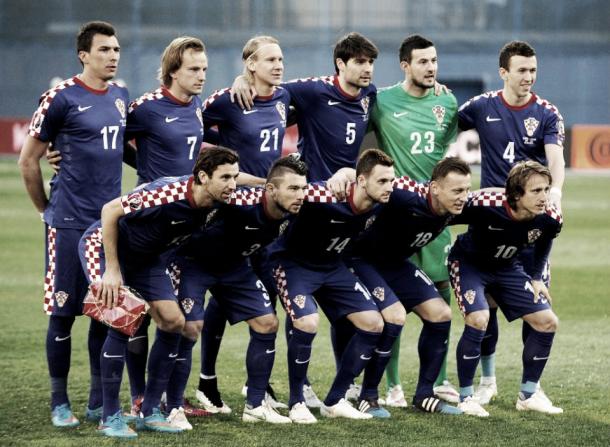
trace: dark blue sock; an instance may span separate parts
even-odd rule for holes
[[[470,326],[465,325],[463,333],[457,345],[456,354],[459,384],[461,388],[472,387],[474,375],[478,365],[481,353],[481,343],[486,331],[476,329]]]
[[[433,396],[433,387],[441,369],[448,347],[448,339],[451,325],[451,321],[441,322],[431,322],[426,320],[422,320],[423,324],[418,343],[418,350],[420,363],[419,376],[415,397],[418,399]]]
[[[114,414],[121,409],[119,397],[122,378],[128,341],[128,336],[121,333],[109,327],[106,339],[102,348],[102,354],[100,359],[100,363],[102,380],[103,402],[103,420]]]
[[[533,330],[533,329],[529,323],[524,320],[522,320],[522,341],[524,345],[525,345],[529,336]]]
[[[270,333],[264,334],[256,332],[250,328],[250,341],[246,355],[246,366],[248,378],[247,403],[254,407],[260,406],[265,396],[265,392],[271,375],[275,356],[275,345],[276,333]]]
[[[522,383],[531,382],[536,383],[539,381],[550,354],[555,334],[554,332],[539,332],[531,327],[529,336],[525,344],[522,357],[523,365],[523,370]]]
[[[287,316],[285,319],[285,333],[286,345],[288,346],[290,339],[292,335],[293,327],[292,319],[291,318]],[[304,382],[304,384],[310,386],[310,381],[309,381],[307,376],[306,375]]]
[[[303,391],[304,382],[307,375],[307,371],[311,355],[313,338],[314,340],[316,333],[308,333],[293,327],[291,337],[288,344],[287,355],[290,393],[289,406],[290,407],[299,402],[304,402]]]
[[[339,370],[343,354],[355,332],[355,328],[351,322],[346,318],[338,320],[331,324],[330,331],[331,342],[337,371]]]
[[[159,406],[162,393],[166,390],[167,384],[174,367],[175,361],[178,356],[178,347],[181,336],[179,333],[173,333],[164,331],[157,328],[155,341],[151,348],[148,363],[148,379],[144,395],[144,400],[142,406],[142,414],[146,417],[151,415],[153,409]]]
[[[392,356],[392,348],[397,338],[400,336],[403,326],[386,322],[383,331],[375,349],[374,350],[372,356],[365,369],[362,385],[362,389],[360,397],[363,399],[369,399],[378,398],[378,386],[383,376],[386,367]]]
[[[167,401],[167,411],[169,412],[173,409],[183,406],[183,398],[185,389],[187,385],[192,363],[192,350],[197,341],[182,336],[180,340],[178,351],[173,370],[168,383],[166,391]]]
[[[88,348],[90,365],[91,379],[90,390],[88,404],[88,408],[93,409],[101,407],[103,402],[102,389],[100,359],[102,352],[102,348],[106,338],[108,327],[105,325],[91,318],[88,336]]]
[[[486,357],[490,356],[495,353],[496,347],[498,340],[499,335],[498,320],[497,314],[498,308],[489,308],[489,320],[485,334],[483,340],[481,344],[481,355]]]
[[[144,395],[146,383],[146,369],[148,353],[148,331],[151,316],[147,313],[141,325],[133,336],[129,338],[126,356],[126,362],[132,400],[136,398]]]
[[[204,314],[204,324],[202,332],[201,349],[201,373],[207,376],[216,376],[215,367],[227,320],[224,311],[219,305],[216,299],[212,298],[209,301]]]
[[[355,328],[355,332],[343,353],[339,370],[336,375],[330,390],[324,401],[325,405],[330,406],[334,405],[341,399],[345,397],[345,394],[349,387],[366,366],[372,356],[373,351],[381,336],[381,332],[370,332]]]
[[[53,315],[49,317],[49,323],[46,340],[46,350],[49,374],[51,381],[51,409],[59,405],[69,403],[67,392],[67,380],[70,368],[71,356],[71,329],[75,319],[74,317],[62,317]]]

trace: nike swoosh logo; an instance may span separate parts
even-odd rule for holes
[[[488,227],[489,230],[494,231],[502,231],[505,229],[501,228],[494,227],[490,225]]]
[[[182,220],[178,221],[171,221],[172,226],[173,225],[176,225],[181,224],[186,222],[186,220]]]
[[[271,303],[270,302],[266,302],[265,301],[264,306],[267,307],[271,306]]]
[[[171,358],[177,358],[178,354],[179,353],[174,353],[176,354],[169,354],[168,357]]]
[[[179,119],[179,117],[172,117],[174,118],[165,117],[165,121],[166,123],[170,123],[175,121]]]
[[[267,354],[271,354],[275,352],[277,350],[273,349],[272,350],[266,349],[265,353]]]
[[[546,360],[550,357],[546,356],[548,357],[540,357],[534,356],[533,359],[535,361]]]
[[[131,336],[128,340],[128,342],[130,342],[140,339],[148,337],[146,336],[148,335],[143,335],[141,336],[133,337],[132,339]]]
[[[381,351],[377,349],[375,349],[375,353],[379,354],[380,355],[387,355],[391,353],[392,351],[393,350],[385,351]]]
[[[252,114],[253,113],[258,112],[258,109],[255,109],[251,110],[243,110],[243,114],[246,115]]]
[[[248,230],[259,230],[259,228],[257,227],[253,227],[245,226],[245,229]]]
[[[333,106],[341,103],[339,101],[335,101],[329,100],[328,103],[329,106]]]
[[[345,223],[344,221],[340,221],[332,219],[331,219],[330,223],[337,224],[341,224]]]
[[[393,115],[395,118],[399,118],[408,114],[410,112],[394,112]]]
[[[295,363],[298,364],[304,364],[309,362],[310,361],[309,357],[307,360],[302,361],[298,359],[295,359]]]
[[[55,337],[55,341],[58,342],[64,341],[70,338],[71,336],[72,335],[68,335],[68,336],[60,338],[61,337],[57,336]]]
[[[89,109],[94,106],[88,106],[84,107],[78,106],[78,111],[81,112],[85,111]]]
[[[469,360],[476,359],[480,357],[480,354],[476,356],[469,356],[463,355],[463,359],[465,360]]]
[[[365,360],[370,360],[371,358],[371,356],[366,357],[366,356],[363,355],[365,354],[361,354],[360,357],[360,359],[364,360],[367,361]]]
[[[501,118],[492,118],[489,116],[487,116],[486,119],[487,122],[492,122],[501,121]]]
[[[106,353],[108,352],[104,352],[103,355],[104,358],[123,358],[123,355],[110,355]]]

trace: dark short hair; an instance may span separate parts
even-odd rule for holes
[[[536,55],[534,48],[528,43],[524,41],[511,41],[504,45],[500,51],[499,56],[499,67],[504,69],[508,71],[509,69],[510,57],[515,56],[532,57]]]
[[[410,64],[412,59],[412,51],[414,50],[425,49],[434,46],[433,42],[417,34],[409,36],[403,40],[399,50],[399,62],[405,61]]]
[[[107,36],[115,36],[116,32],[114,28],[110,23],[102,21],[94,21],[83,24],[77,35],[77,54],[81,51],[90,52],[94,36],[97,34],[101,34]]]
[[[308,168],[306,163],[300,159],[299,154],[292,154],[287,156],[277,159],[272,165],[268,172],[267,178],[267,182],[276,184],[276,179],[282,177],[287,173],[293,173],[302,176],[307,176]]]
[[[466,162],[461,159],[457,157],[446,157],[438,162],[433,169],[431,177],[431,181],[438,181],[446,177],[450,173],[454,172],[465,176],[471,174],[471,170],[469,166]]]
[[[219,146],[213,146],[204,149],[200,152],[194,166],[193,171],[194,179],[195,183],[199,184],[198,173],[201,171],[205,172],[211,178],[217,167],[224,164],[234,164],[239,162],[239,156],[234,150]]]
[[[505,191],[508,204],[512,209],[516,209],[517,202],[525,193],[525,187],[528,181],[532,176],[537,174],[547,178],[550,186],[552,183],[552,176],[549,168],[535,161],[529,160],[517,162],[509,172],[505,186]]]
[[[394,166],[394,160],[389,155],[378,149],[367,149],[361,153],[358,159],[356,167],[356,176],[363,175],[369,175],[373,170],[375,166],[380,165],[388,167]]]
[[[333,62],[335,66],[336,73],[340,73],[336,61],[337,59],[341,59],[345,63],[347,63],[349,59],[363,56],[369,58],[376,59],[378,55],[379,51],[373,42],[357,32],[352,32],[347,34],[337,41],[334,48],[333,58]]]

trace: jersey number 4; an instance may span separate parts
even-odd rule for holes
[[[515,155],[514,142],[510,141],[507,145],[503,154],[503,159],[507,160],[511,165],[513,164],[515,159]]]

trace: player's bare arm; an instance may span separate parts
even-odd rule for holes
[[[545,144],[545,152],[548,162],[548,166],[552,174],[553,181],[549,196],[549,201],[558,208],[561,208],[562,189],[565,177],[565,161],[562,147],[556,144]]]
[[[103,243],[106,262],[106,267],[98,294],[98,300],[103,302],[105,306],[111,309],[117,302],[119,294],[119,288],[123,282],[118,257],[118,220],[124,214],[120,198],[117,198],[106,204],[102,209],[101,215],[102,227]]]
[[[236,182],[238,186],[249,186],[253,187],[260,186],[264,186],[266,182],[265,178],[258,177],[244,172],[239,172]]]
[[[40,166],[40,160],[45,154],[48,144],[33,137],[28,135],[25,140],[24,144],[21,151],[18,163],[28,194],[38,212],[43,213],[47,206],[48,200],[43,183],[43,178]]]
[[[347,193],[347,189],[348,185],[352,183],[356,180],[355,169],[346,167],[338,170],[332,177],[327,180],[327,185],[331,190],[333,194],[337,199],[341,200],[345,199]]]
[[[256,89],[247,80],[245,76],[239,74],[235,79],[231,87],[230,94],[231,102],[235,102],[236,99],[241,108],[249,110],[253,107],[254,103],[254,99],[257,95]]]

